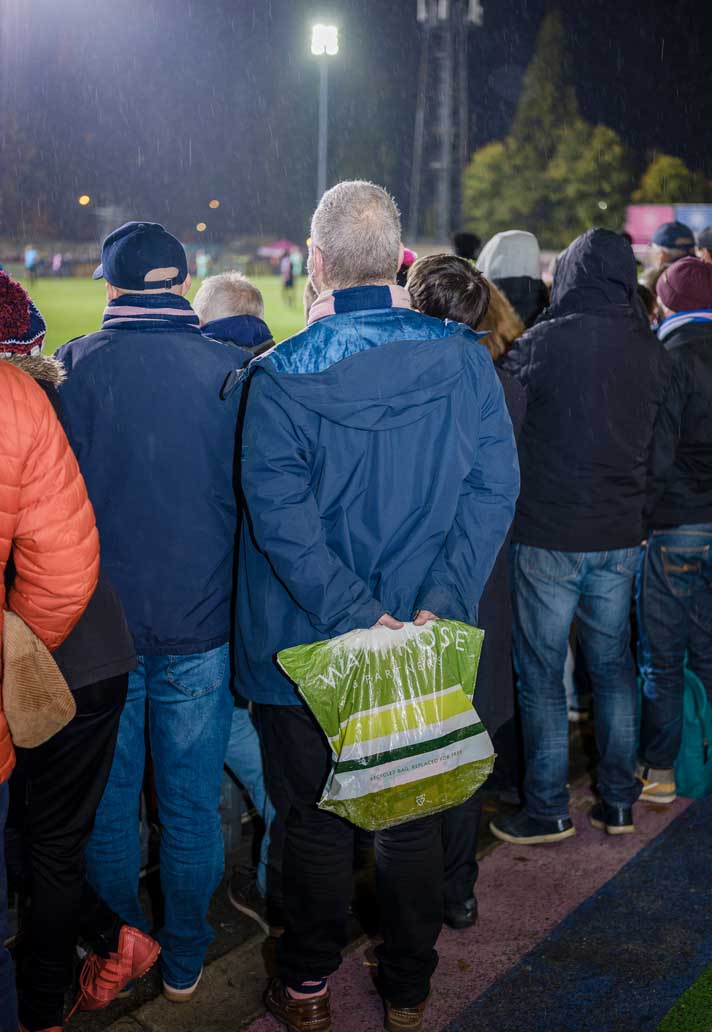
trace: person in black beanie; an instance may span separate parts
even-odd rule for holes
[[[481,245],[481,239],[476,233],[472,232],[461,231],[453,234],[453,247],[456,255],[470,261],[475,261],[480,251]]]

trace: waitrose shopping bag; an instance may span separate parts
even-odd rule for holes
[[[453,807],[469,798],[490,774],[494,761],[493,745],[472,704],[472,700],[484,631],[455,621],[436,621],[419,628],[410,622],[397,632],[381,627],[354,631],[330,640],[286,649],[278,654],[279,665],[294,682],[328,738],[335,762],[319,805],[368,830],[383,829]]]

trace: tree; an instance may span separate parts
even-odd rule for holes
[[[524,75],[522,88],[513,122],[510,136],[517,149],[526,151],[530,164],[542,170],[555,152],[561,133],[578,118],[578,107],[574,89],[570,82],[568,57],[566,52],[564,28],[559,10],[547,14],[541,25],[537,38],[535,53]]]
[[[664,204],[704,202],[712,197],[712,186],[702,173],[690,170],[682,159],[665,153],[659,153],[654,157],[642,177],[638,188],[633,195],[633,203],[660,203]]]
[[[546,174],[549,206],[549,223],[547,235],[555,246],[566,246],[575,235],[594,225],[618,230],[624,221],[626,201],[632,184],[629,154],[619,136],[614,130],[602,125],[593,127],[581,119],[576,119],[561,136],[556,152],[548,166]]]
[[[508,189],[508,178],[505,173],[506,165],[506,145],[502,140],[488,144],[474,153],[464,171],[462,187],[463,194],[462,203],[466,227],[479,235],[496,233],[508,217],[504,214],[505,202],[504,192]]]
[[[629,155],[617,132],[605,126],[591,126],[580,117],[574,90],[570,82],[563,25],[558,11],[546,15],[538,34],[536,50],[525,76],[510,135],[504,140],[490,143],[474,153],[463,175],[463,211],[468,227],[485,236],[504,229],[521,228],[535,233],[543,246],[560,247],[594,224],[617,229],[624,221],[624,209],[632,187]]]

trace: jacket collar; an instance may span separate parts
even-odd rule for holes
[[[202,335],[224,341],[229,341],[244,348],[257,348],[272,340],[272,335],[266,323],[261,318],[250,315],[239,315],[210,321],[201,327]]]
[[[658,328],[658,336],[661,341],[665,341],[683,327],[691,324],[706,325],[711,333],[712,331],[712,309],[704,309],[693,311],[676,313],[664,319]]]
[[[66,372],[62,363],[53,356],[43,355],[22,355],[18,354],[3,359],[16,366],[37,381],[43,381],[51,384],[55,387],[59,387],[66,378]]]
[[[170,292],[162,292],[158,294],[126,294],[108,302],[103,315],[102,329],[116,328],[134,330],[141,332],[200,332],[199,320],[187,298]]]
[[[316,321],[333,315],[351,312],[396,308],[411,309],[412,306],[409,293],[406,288],[393,284],[387,285],[369,285],[343,289],[323,291],[316,299],[310,308],[308,322],[310,326]]]

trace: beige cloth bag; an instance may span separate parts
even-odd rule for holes
[[[2,705],[14,745],[24,748],[32,748],[43,744],[72,720],[76,713],[76,704],[64,678],[46,646],[15,612],[4,610],[3,648]]]

